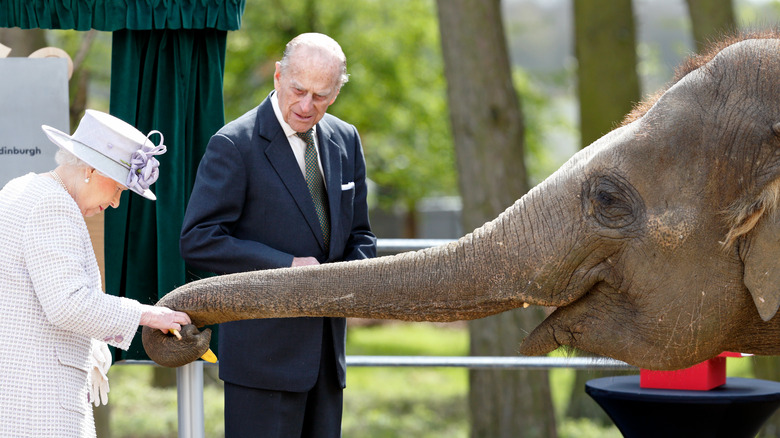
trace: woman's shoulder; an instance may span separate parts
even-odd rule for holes
[[[28,173],[28,174],[15,178],[8,182],[0,192],[0,205],[11,207],[21,208],[28,211],[38,206],[57,207],[58,210],[68,211],[73,210],[78,214],[78,208],[72,197],[55,181],[44,174]]]

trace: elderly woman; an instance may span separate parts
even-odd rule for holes
[[[103,293],[98,265],[83,216],[90,216],[119,205],[120,195],[126,188],[149,199],[156,199],[148,187],[157,179],[159,162],[153,157],[165,152],[165,145],[154,146],[149,138],[155,131],[146,136],[130,125],[105,113],[88,110],[72,137],[48,126],[42,127],[50,139],[59,146],[56,169],[42,174],[31,173],[10,181],[0,192],[0,347],[0,437],[88,437],[96,435],[90,402],[107,402],[105,374],[111,363],[106,343],[127,350],[139,324],[165,331],[178,329],[191,321],[186,314]]]

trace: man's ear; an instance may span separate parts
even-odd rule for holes
[[[777,312],[780,302],[780,215],[774,212],[763,217],[747,237],[749,239],[747,253],[743,256],[744,270],[744,283],[751,294],[759,314],[764,321],[769,321]]]
[[[341,87],[339,87],[335,92],[335,93],[332,99],[328,105],[329,106],[333,104],[338,96],[340,92]]]

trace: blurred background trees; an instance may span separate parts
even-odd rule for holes
[[[438,14],[449,103],[449,117],[452,129],[460,192],[463,208],[461,218],[465,230],[472,230],[493,219],[528,191],[529,186],[525,164],[525,122],[519,98],[513,82],[499,0],[437,0]],[[471,436],[476,437],[511,437],[520,434],[528,438],[556,436],[555,417],[546,369],[539,372],[524,370],[469,370],[469,408],[471,415]],[[523,335],[543,320],[543,309],[518,309],[469,322],[470,354],[474,356],[514,355]]]
[[[254,0],[247,2],[241,30],[229,33],[224,82],[226,120],[231,120],[257,105],[273,89],[272,74],[286,42],[299,33],[310,31],[325,32],[340,42],[347,56],[351,79],[329,112],[356,125],[362,137],[372,188],[372,219],[379,237],[460,237],[424,234],[419,207],[430,199],[459,196],[462,208],[454,212],[464,234],[491,219],[575,153],[614,127],[638,100],[663,86],[683,57],[732,29],[772,26],[780,14],[780,2],[768,0],[435,0],[356,0],[347,4],[333,0]],[[556,436],[554,420],[543,414],[551,412],[546,375],[507,371],[471,373],[472,437]],[[65,49],[74,60],[74,76],[71,82],[71,122],[74,127],[86,107],[107,109],[111,40],[108,33],[0,29],[0,42],[12,48],[11,56],[24,56],[47,44]],[[544,315],[508,313],[471,324],[471,355],[514,355],[520,338]],[[766,379],[780,367],[772,358],[755,362]],[[575,384],[574,393],[585,393]]]

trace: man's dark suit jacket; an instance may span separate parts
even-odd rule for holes
[[[356,128],[327,113],[317,125],[318,145],[327,188],[331,225],[330,248],[326,254],[314,205],[301,170],[274,112],[269,95],[260,105],[224,127],[211,138],[198,169],[196,180],[186,211],[180,241],[181,256],[193,267],[220,274],[289,267],[294,257],[315,256],[321,263],[369,258],[376,255],[376,239],[370,229],[366,200],[367,193],[364,156]],[[302,392],[311,389],[316,381],[320,362],[324,324],[331,324],[340,385],[345,387],[345,354],[346,324],[344,318],[283,318],[239,321],[222,324],[219,331],[220,378],[227,382],[260,389]]]

